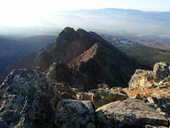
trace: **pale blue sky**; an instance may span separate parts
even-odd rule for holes
[[[72,10],[89,9],[110,8],[134,9],[148,11],[170,11],[170,0],[0,0],[0,26],[16,26],[35,25],[40,23],[37,21],[41,21],[45,19],[44,18],[50,19],[52,15],[52,14],[56,14],[57,11],[64,10]]]
[[[150,11],[170,11],[170,0],[0,0],[0,6],[3,10],[5,8],[9,10],[14,9],[23,9],[25,10],[29,8],[36,9],[59,10],[68,10],[83,9],[87,9],[106,8],[119,8],[134,9]],[[13,8],[10,8],[11,7]]]

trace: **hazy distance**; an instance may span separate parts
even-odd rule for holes
[[[118,34],[127,34],[136,35],[140,37],[146,37],[150,36],[154,37],[155,36],[159,38],[168,39],[170,38],[170,24],[169,26],[170,18],[170,7],[167,5],[170,5],[170,1],[166,0],[163,1],[159,0],[138,0],[134,1],[130,0],[92,0],[94,1],[88,0],[84,1],[78,0],[73,0],[71,1],[65,0],[17,0],[13,1],[7,0],[0,0],[0,14],[1,18],[0,23],[0,35],[16,36],[17,35],[23,36],[42,35],[44,34],[49,35],[56,35],[56,33],[65,27],[68,26],[76,28],[83,28],[90,31],[96,31],[101,33]]]

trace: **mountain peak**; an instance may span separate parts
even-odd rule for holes
[[[70,27],[66,27],[61,31],[64,32],[74,32],[76,31],[72,28]]]
[[[71,41],[77,38],[78,36],[78,35],[74,29],[70,27],[67,27],[63,29],[59,35],[57,39],[57,40],[61,40],[62,41],[63,40],[67,40]]]
[[[83,78],[86,82],[85,84],[83,83],[84,88],[88,90],[88,89],[97,87],[97,84],[104,82],[113,86],[123,85],[126,86],[130,78],[130,77],[134,72],[137,66],[139,68],[140,66],[141,65],[132,60],[124,54],[118,49],[105,40],[97,34],[93,32],[86,32],[85,30],[81,29],[76,30],[76,32],[73,28],[67,27],[59,34],[59,35],[56,41],[56,43],[45,49],[39,55],[37,60],[37,66],[41,67],[42,71],[48,71],[49,67],[54,61],[57,65],[62,63],[68,66],[71,68],[70,73],[74,70],[79,74],[83,74],[87,77]],[[71,81],[75,81],[73,80],[68,80]]]
[[[76,32],[79,34],[80,37],[89,36],[90,34],[86,31],[80,28],[78,29],[77,30]]]

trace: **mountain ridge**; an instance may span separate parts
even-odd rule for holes
[[[113,86],[123,85],[125,86],[136,68],[142,67],[142,65],[138,63],[133,59],[130,58],[122,52],[117,48],[105,40],[94,32],[88,32],[82,29],[75,30],[67,26],[58,36],[55,43],[51,44],[50,46],[43,49],[41,51],[36,58],[36,65],[43,71],[47,72],[51,64],[55,63],[56,67],[54,70],[56,70],[58,78],[60,72],[62,77],[64,75],[68,76],[68,81],[73,81],[74,77],[74,74],[82,74],[83,76],[79,77],[86,81],[86,87],[83,85],[85,89],[96,88],[99,83],[104,82],[112,85]],[[69,77],[67,74],[66,68],[70,68],[76,71],[68,70],[72,73],[73,77]],[[62,81],[62,79],[58,79],[54,75],[52,77],[57,79],[58,83]],[[62,64],[69,67],[58,66],[60,67],[56,66]],[[124,78],[122,75],[120,74],[124,74]],[[63,70],[60,69],[63,67]],[[78,67],[77,69],[74,67]],[[91,55],[88,54],[91,53]],[[73,83],[76,84],[78,83]]]

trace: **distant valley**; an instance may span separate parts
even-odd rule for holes
[[[154,45],[154,42],[150,42],[148,43],[147,41],[138,39],[135,38],[135,39],[129,37],[129,38],[125,36],[125,37],[113,35],[114,36],[104,34],[102,35],[101,35],[104,39],[108,40],[111,44],[117,47],[123,52],[129,56],[135,59],[139,62],[147,66],[148,66],[152,67],[154,63],[156,63],[160,61],[170,61],[170,45],[166,44],[164,44]]]
[[[15,39],[8,37],[0,37],[0,82],[4,77],[5,75],[9,73],[9,71],[16,67],[18,67],[18,61],[23,57],[33,52],[36,52],[47,45],[47,44],[52,43],[54,42],[56,37],[54,36],[48,36],[44,35],[42,36],[38,36],[30,37],[19,39]]]

